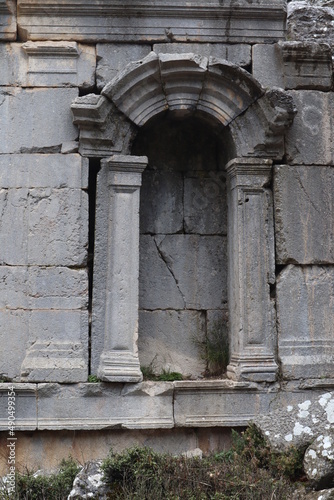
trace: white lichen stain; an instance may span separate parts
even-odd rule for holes
[[[332,441],[330,437],[329,436],[325,436],[323,440],[323,446],[325,449],[330,448],[331,448],[332,444]]]
[[[331,394],[329,393],[325,393],[327,394],[322,395],[319,400],[319,404],[323,407],[325,407],[327,403],[327,400],[331,398]]]
[[[301,410],[308,410],[311,405],[311,401],[308,400],[300,404],[298,404],[298,406],[300,409]]]
[[[319,419],[315,418],[312,419],[312,420],[314,424],[318,423],[319,421]]]
[[[269,436],[270,434],[269,430],[268,432],[267,430],[265,433],[266,436]]]
[[[285,436],[285,439],[287,442],[291,442],[293,437],[292,434],[289,434]]]
[[[327,404],[325,408],[326,414],[327,414],[327,418],[328,422],[333,423],[334,423],[334,399],[331,399]]]
[[[317,458],[316,457],[316,452],[314,450],[310,449],[307,453],[308,457],[309,456],[313,459]]]
[[[300,418],[304,418],[308,417],[309,413],[308,411],[299,411],[297,416]]]
[[[309,427],[307,426],[303,427],[299,422],[296,422],[293,430],[293,434],[296,436],[300,436],[303,433],[311,435],[313,435],[313,433]]]
[[[293,410],[293,406],[287,406],[287,411],[290,412]]]

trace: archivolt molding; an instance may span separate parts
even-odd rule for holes
[[[279,159],[283,156],[283,142],[285,130],[291,125],[295,112],[291,95],[279,89],[265,91],[257,81],[246,71],[226,61],[193,54],[158,54],[152,52],[141,61],[131,63],[103,88],[101,96],[91,95],[77,98],[72,106],[74,121],[80,128],[80,152],[87,156],[108,156],[113,153],[129,154],[133,135],[137,127],[142,127],[152,118],[164,112],[169,111],[184,115],[203,115],[217,125],[224,127],[229,126],[234,144],[234,152],[237,157],[263,157]]]

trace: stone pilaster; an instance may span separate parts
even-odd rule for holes
[[[275,357],[276,348],[274,312],[270,297],[270,284],[275,282],[272,198],[271,191],[266,188],[270,180],[272,161],[263,159],[236,159],[231,161],[226,167],[230,186],[228,190],[229,201],[228,205],[229,271],[228,285],[231,356],[227,375],[234,380],[275,381],[277,368]]]
[[[106,249],[97,248],[97,259],[94,266],[103,270],[104,278],[101,282],[95,275],[93,294],[101,298],[104,306],[100,309],[101,317],[93,317],[92,339],[92,350],[104,346],[100,354],[97,373],[100,379],[107,381],[137,382],[142,379],[137,349],[138,329],[138,304],[139,256],[139,199],[142,173],[146,166],[148,161],[146,157],[123,156],[117,155],[102,161],[100,184],[97,194],[97,208],[105,213],[102,219],[104,226],[97,226],[97,246],[106,245]],[[96,357],[97,352],[92,352],[92,358]],[[98,232],[106,234],[107,240]],[[101,187],[101,180],[107,184]],[[98,198],[104,192],[104,199]],[[95,342],[94,336],[101,337]]]

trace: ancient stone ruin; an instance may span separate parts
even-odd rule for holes
[[[334,388],[334,228],[333,83],[334,3],[330,1],[238,0],[155,0],[149,1],[83,0],[0,0],[0,381],[1,448],[7,450],[9,390],[14,393],[10,411],[15,413],[16,459],[18,465],[51,467],[69,453],[83,462],[104,457],[112,445],[116,451],[138,442],[176,453],[200,447],[204,452],[223,447],[231,429],[284,407],[313,402]],[[227,366],[217,370],[207,345],[212,336],[218,337],[217,351],[223,348],[219,340],[229,341]],[[7,456],[1,456],[0,473],[7,473]],[[167,380],[175,372],[180,380]]]

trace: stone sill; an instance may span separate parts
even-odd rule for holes
[[[211,380],[207,381],[145,382],[139,384],[122,384],[86,383],[62,385],[51,383],[36,384],[10,383],[0,383],[0,431],[8,431],[8,391],[13,385],[15,394],[15,431],[39,430],[148,429],[168,429],[176,427],[232,427],[245,426],[260,414],[267,414],[285,405],[294,405],[316,397],[334,386],[334,380],[324,380],[289,382],[281,389],[278,384],[264,385],[226,380]]]

